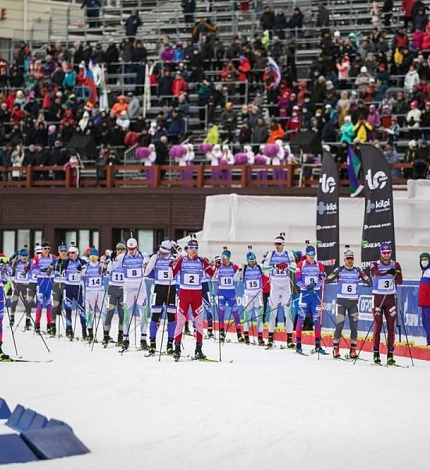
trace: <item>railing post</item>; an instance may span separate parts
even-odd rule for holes
[[[153,187],[158,187],[160,186],[161,174],[161,170],[159,165],[156,164],[151,167],[154,169],[153,174],[154,175],[153,178],[154,178],[152,183]]]
[[[287,187],[289,188],[293,187],[294,179],[295,165],[290,163],[288,163],[287,166],[287,179],[286,177],[287,183]]]
[[[112,188],[115,186],[114,177],[114,173],[116,169],[116,166],[114,165],[107,165],[106,168],[106,187],[108,188]]]
[[[71,177],[72,173],[69,165],[65,169],[65,187],[67,188],[71,188],[72,184],[71,183]]]
[[[204,175],[205,165],[197,165],[197,174],[196,187],[201,188],[205,187],[204,186]]]
[[[247,165],[242,165],[240,166],[241,172],[241,186],[242,188],[246,188],[248,186],[247,169]]]
[[[33,187],[33,175],[34,171],[32,166],[28,165],[30,166],[27,166],[26,177],[26,187],[29,188]]]

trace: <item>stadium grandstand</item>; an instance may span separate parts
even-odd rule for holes
[[[344,194],[349,194],[348,159],[360,156],[360,144],[370,142],[381,148],[392,168],[393,184],[403,189],[408,179],[427,178],[430,155],[430,126],[429,69],[430,33],[427,2],[409,0],[243,1],[219,0],[85,0],[81,1],[3,0],[0,9],[0,172],[1,252],[26,244],[32,247],[44,237],[59,243],[63,238],[106,247],[130,233],[130,226],[141,232],[141,239],[153,247],[166,235],[176,239],[202,227],[205,197],[209,194],[234,192],[267,195],[316,195],[323,148],[329,149],[338,164]],[[139,209],[128,210],[136,199]],[[45,215],[34,215],[42,206]]]

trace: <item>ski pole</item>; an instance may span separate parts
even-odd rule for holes
[[[129,336],[129,332],[132,321],[135,314],[137,303],[140,293],[142,285],[143,281],[144,283],[144,278],[142,277],[140,282],[137,294],[134,298],[134,301],[132,311],[129,322],[128,321],[127,336]],[[125,350],[126,349],[122,349],[121,353],[122,355]]]
[[[413,359],[410,345],[406,328],[404,318],[400,311],[399,312],[400,316],[402,320],[403,327],[405,334],[408,349],[412,365],[413,366],[414,366],[414,362]],[[397,293],[396,295],[396,307],[397,305]]]
[[[17,349],[17,348],[14,331],[12,327],[11,329],[11,331],[14,347],[15,351],[17,356],[19,356]],[[6,298],[4,301],[4,305],[5,305],[9,321],[10,324],[11,319],[8,306],[7,305]]]
[[[373,319],[366,335],[364,339],[358,352],[357,356],[354,361],[353,364],[355,365],[357,361],[358,360],[365,343],[367,339],[374,324],[375,320]]]
[[[94,344],[96,341],[98,328],[102,314],[102,310],[104,303],[107,290],[107,286],[106,288],[102,299],[101,307],[102,305],[102,308],[99,308],[99,317],[97,321],[91,348],[91,352],[92,350],[93,352]],[[95,304],[95,315],[97,314],[98,300],[98,296],[97,296]]]
[[[262,290],[262,286],[257,292],[245,306],[238,315],[239,317],[240,318],[243,313],[247,308],[253,301],[261,292]],[[230,320],[229,321],[225,332],[227,333],[232,324],[230,324]],[[230,318],[231,318],[232,309],[230,312]]]
[[[169,282],[167,293],[167,295],[165,305],[165,315],[163,323],[162,337],[161,340],[159,355],[159,363],[161,360],[162,348],[163,344],[165,331],[167,316],[168,316],[167,307],[169,301],[172,279],[170,279]]]

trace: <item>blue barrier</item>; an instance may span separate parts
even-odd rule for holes
[[[36,416],[36,412],[33,410],[29,409],[25,409],[18,422],[16,425],[15,429],[21,432],[23,432],[29,430]]]
[[[25,410],[23,406],[18,404],[15,408],[14,410],[5,424],[13,429],[18,430],[17,426],[20,419]]]
[[[65,426],[71,430],[73,433],[73,430],[71,426],[70,426],[66,423],[60,420],[54,419],[50,419],[46,425],[46,427],[50,428],[51,427]]]
[[[48,419],[44,416],[38,413],[37,412],[31,424],[30,429],[31,430],[40,429],[45,428],[48,422]]]
[[[20,435],[16,434],[7,434],[5,435],[0,435],[0,465],[4,464],[19,463],[23,463],[40,460],[23,440]]]
[[[11,413],[9,407],[4,399],[0,397],[0,419],[7,419],[10,417]]]

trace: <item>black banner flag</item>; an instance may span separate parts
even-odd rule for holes
[[[316,210],[317,214],[316,221],[316,240],[318,261],[324,265],[326,273],[329,274],[335,267],[339,265],[339,180],[338,169],[335,160],[329,152],[324,149],[320,180],[319,181]]]
[[[379,246],[381,242],[387,242],[391,243],[393,251],[392,257],[395,259],[395,236],[393,199],[391,169],[381,150],[370,144],[361,144],[362,168],[365,180],[365,209],[361,245],[361,259],[363,268],[368,268],[372,262],[380,259]]]

